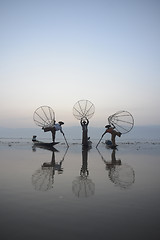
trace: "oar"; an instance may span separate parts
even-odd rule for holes
[[[63,132],[63,134],[64,138],[67,145],[69,148],[69,145],[64,134]]]
[[[96,146],[96,148],[97,148],[99,144],[103,137],[103,135],[102,135],[99,141]]]

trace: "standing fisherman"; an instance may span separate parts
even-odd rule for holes
[[[89,121],[86,117],[85,120],[83,117],[80,122],[82,127],[82,144],[84,147],[88,147],[88,142],[89,138],[88,137],[88,127]]]
[[[54,144],[55,141],[55,137],[56,131],[60,131],[63,135],[64,136],[63,130],[62,129],[62,125],[65,123],[61,121],[57,122],[59,123],[55,123],[55,121],[53,126],[46,127],[42,127],[42,128],[44,131],[45,132],[51,131],[52,135],[52,140]]]

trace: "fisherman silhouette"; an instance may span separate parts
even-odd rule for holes
[[[88,128],[89,120],[86,118],[82,118],[80,122],[82,127],[82,146],[87,147],[88,147],[89,142],[87,141],[91,138],[88,137]]]
[[[57,124],[54,120],[54,125],[52,126],[46,127],[42,127],[42,128],[44,131],[45,132],[51,131],[52,135],[52,140],[54,144],[55,140],[56,131],[60,131],[63,135],[64,137],[64,133],[62,129],[62,125],[65,123],[61,121],[60,120]]]
[[[121,137],[122,133],[118,132],[114,130],[115,128],[114,124],[113,127],[110,125],[106,125],[105,127],[106,129],[104,133],[102,135],[102,139],[103,137],[106,133],[110,133],[111,135],[111,140],[112,144],[111,147],[114,148],[118,145],[116,144],[115,140],[116,136]]]

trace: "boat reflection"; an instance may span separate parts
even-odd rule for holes
[[[72,191],[75,195],[76,197],[81,198],[86,198],[91,196],[94,195],[95,191],[95,185],[89,177],[88,162],[88,153],[89,149],[86,148],[82,149],[82,166],[80,170],[80,176],[76,177],[76,178],[72,183]]]
[[[108,172],[108,176],[111,182],[113,182],[115,185],[116,186],[122,189],[126,189],[130,188],[135,181],[135,173],[132,167],[129,165],[125,163],[124,165],[121,160],[121,159],[116,160],[116,149],[113,149],[111,155],[111,160],[109,161],[106,160],[103,156],[99,150],[98,148],[97,150],[101,157],[101,158],[105,164],[105,167]]]
[[[32,176],[32,183],[36,190],[46,191],[52,189],[54,184],[54,180],[55,172],[57,171],[58,174],[62,174],[63,172],[62,164],[65,158],[66,154],[68,150],[68,148],[66,148],[65,152],[61,160],[62,161],[56,162],[55,152],[59,152],[58,151],[57,149],[51,150],[52,151],[52,155],[51,160],[50,162],[44,162],[41,167],[40,169],[36,170],[34,174]],[[36,149],[33,150],[36,151]],[[50,150],[49,148],[48,150]]]

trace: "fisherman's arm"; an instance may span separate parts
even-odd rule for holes
[[[106,131],[102,134],[102,139],[103,137],[107,132],[108,131]]]

